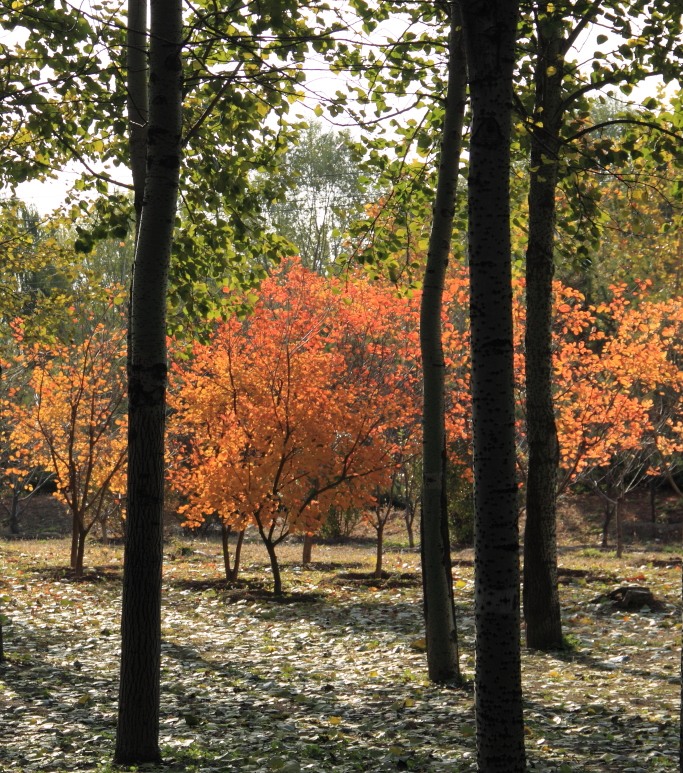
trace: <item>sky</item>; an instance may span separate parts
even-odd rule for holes
[[[28,182],[17,186],[16,193],[22,200],[36,208],[41,215],[45,216],[63,203],[68,190],[78,177],[78,165],[74,164],[70,169],[60,173],[56,179],[40,182]],[[339,77],[325,76],[324,67],[320,62],[312,62],[311,71],[307,85],[310,93],[304,103],[304,109],[310,111],[313,119],[313,111],[318,101],[317,94],[322,102],[325,96],[332,96],[340,87]],[[604,30],[588,31],[578,42],[576,48],[576,58],[589,60],[596,47],[595,36]],[[656,93],[657,83],[654,79],[650,79],[635,91],[630,99],[639,101]],[[378,30],[376,34],[380,36],[392,35],[397,38],[401,31],[389,26]],[[17,34],[3,32],[0,42],[8,43],[15,42]],[[126,169],[115,174],[125,182],[130,180],[130,175]],[[334,125],[344,124],[344,120],[337,120]],[[609,42],[601,47],[603,51],[609,46]]]

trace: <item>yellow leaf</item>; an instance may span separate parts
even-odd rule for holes
[[[339,716],[329,716],[328,719],[329,724],[336,726],[341,724],[342,720],[343,719]]]

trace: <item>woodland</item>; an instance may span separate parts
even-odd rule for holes
[[[683,484],[683,292],[680,286],[683,14],[678,0],[432,2],[241,0],[230,1],[3,2],[0,24],[0,509],[0,685],[2,770],[355,771],[683,771],[680,515]],[[62,200],[43,213],[21,197],[52,180],[69,181]]]

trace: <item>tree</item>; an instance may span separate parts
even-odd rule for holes
[[[129,407],[127,514],[121,625],[122,645],[118,719],[115,758],[116,764],[131,764],[161,761],[158,741],[159,717],[161,625],[160,621],[164,486],[164,458],[167,368],[166,335],[167,283],[174,228],[181,158],[182,50],[182,4],[176,0],[153,0],[151,7],[149,59],[149,121],[146,145],[147,158],[142,213],[135,252],[130,314],[128,391]]]
[[[124,368],[125,334],[121,328],[113,331],[100,322],[86,317],[90,330],[82,336],[82,341],[73,345],[37,342],[27,347],[22,359],[24,367],[32,371],[29,385],[34,397],[28,403],[15,406],[16,411],[24,414],[12,433],[11,447],[33,449],[30,459],[17,458],[15,465],[31,476],[36,462],[54,476],[59,494],[66,504],[72,519],[71,567],[78,577],[82,574],[86,539],[92,528],[105,514],[109,495],[122,491],[126,452],[124,400]],[[22,329],[17,329],[17,335],[21,341]]]
[[[282,193],[282,200],[268,206],[269,219],[276,233],[288,239],[306,267],[322,273],[329,271],[337,259],[342,255],[344,235],[350,221],[363,202],[360,179],[361,173],[349,132],[326,131],[320,123],[312,123],[309,127],[301,130],[293,145],[284,153],[280,173],[288,188]]]
[[[478,766],[482,773],[524,771],[525,765],[519,638],[520,626],[517,485],[515,463],[513,341],[509,205],[510,139],[512,89],[518,9],[516,2],[481,2],[463,0],[462,7],[472,108],[468,201],[471,296],[470,300],[475,511],[475,604],[476,650],[475,697]]]
[[[409,395],[415,379],[391,345],[405,319],[407,301],[356,280],[344,290],[341,281],[328,283],[295,263],[286,265],[264,283],[252,314],[242,321],[235,317],[219,325],[206,343],[194,343],[188,364],[176,367],[177,381],[173,402],[178,433],[185,441],[176,460],[172,481],[187,501],[183,509],[189,524],[200,524],[207,514],[216,513],[227,526],[240,530],[251,523],[256,526],[269,554],[276,594],[283,592],[276,547],[292,532],[315,534],[330,507],[369,504],[377,487],[386,487],[402,444],[395,422],[402,417],[407,428],[415,424],[415,412],[406,416],[394,398],[398,383]]]
[[[447,442],[445,428],[445,367],[441,325],[444,284],[450,254],[465,105],[466,70],[459,5],[454,2],[447,5],[450,16],[449,57],[449,74],[438,181],[422,294],[420,332],[423,378],[423,473],[421,543],[428,669],[431,680],[440,682],[460,679],[450,551],[446,488]]]
[[[602,131],[616,125],[645,123],[656,129],[657,124],[641,109],[592,125],[585,107],[587,93],[619,83],[626,94],[637,83],[653,72],[667,73],[669,66],[665,63],[676,46],[676,32],[680,27],[680,16],[670,17],[670,10],[658,4],[614,2],[608,5],[580,0],[566,7],[544,2],[534,7],[528,25],[531,58],[520,67],[534,80],[530,106],[522,93],[517,102],[523,113],[529,137],[529,231],[526,259],[527,324],[526,331],[526,414],[529,455],[526,488],[526,521],[524,545],[524,610],[528,647],[549,650],[562,647],[562,630],[557,582],[556,521],[556,497],[559,451],[552,399],[551,319],[558,185],[563,181],[566,190],[577,187],[570,195],[572,215],[561,224],[572,233],[571,250],[589,261],[588,247],[601,233],[595,222],[585,223],[580,210],[597,211],[598,197],[578,194],[577,175],[592,169],[602,174],[629,154]],[[599,19],[629,43],[614,48],[610,57],[596,50],[589,78],[568,57],[579,36]],[[642,17],[656,45],[646,54],[640,43],[633,49],[632,18]],[[607,43],[608,37],[597,35],[597,45]],[[581,145],[591,137],[590,149]]]

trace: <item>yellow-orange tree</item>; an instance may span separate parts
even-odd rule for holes
[[[255,524],[269,554],[276,594],[283,592],[276,547],[291,532],[315,534],[330,507],[370,504],[377,489],[387,489],[399,450],[397,422],[417,420],[415,383],[415,324],[410,323],[411,302],[380,286],[353,279],[336,281],[322,278],[294,263],[288,263],[263,283],[253,314],[243,320],[233,318],[217,326],[207,343],[195,343],[190,360],[174,368],[173,425],[179,446],[171,476],[172,484],[187,500],[183,508],[188,524],[199,524],[207,515],[217,513],[221,520],[239,529]]]
[[[607,288],[604,303],[590,304],[581,292],[555,281],[553,309],[553,369],[554,399],[560,446],[559,494],[578,480],[594,485],[615,504],[623,497],[626,485],[634,485],[647,474],[668,474],[683,450],[683,298],[661,300],[652,296],[649,284],[643,281],[629,288],[623,283]],[[469,406],[467,385],[469,377],[468,330],[460,312],[467,299],[467,282],[461,273],[449,281],[450,318],[444,326],[451,401],[448,410],[449,439],[461,448],[470,442]],[[517,460],[520,481],[525,482],[527,461],[523,386],[525,382],[523,280],[516,281],[514,297]],[[467,467],[466,454],[454,460]]]
[[[35,444],[32,464],[38,463],[54,474],[60,496],[66,504],[72,518],[71,567],[77,576],[82,574],[86,539],[94,524],[104,516],[113,496],[122,494],[125,488],[124,473],[126,457],[125,380],[125,331],[122,323],[115,329],[84,315],[79,318],[77,310],[73,308],[73,323],[81,326],[79,343],[36,342],[21,346],[21,328],[16,333],[23,365],[31,370],[30,387],[34,397],[26,405],[25,416],[13,433],[12,442],[15,448]]]

